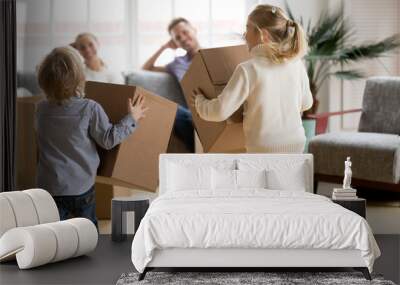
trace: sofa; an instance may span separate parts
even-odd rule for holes
[[[135,85],[140,86],[154,93],[170,100],[182,106],[187,107],[182,90],[178,81],[168,73],[137,70],[124,74],[125,83],[129,85]],[[36,73],[32,71],[25,71],[23,72],[17,72],[17,87],[26,89],[28,91],[33,95],[41,94],[41,90],[38,83]]]
[[[179,83],[176,78],[168,73],[162,72],[156,72],[141,70],[131,72],[125,75],[125,83],[129,85],[133,85],[140,86],[158,95],[168,99],[180,105],[180,106],[187,107],[187,104],[184,98],[183,92]]]
[[[400,77],[374,77],[367,80],[365,88],[358,132],[333,132],[315,136],[309,143],[309,150],[314,156],[315,175],[314,179],[315,185],[314,189],[316,193],[318,181],[342,183],[346,157],[350,156],[353,162],[352,167],[353,173],[352,186],[365,193],[379,191],[386,191],[396,195],[400,193],[400,81]]]

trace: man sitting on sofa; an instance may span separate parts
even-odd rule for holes
[[[153,56],[148,59],[143,66],[143,70],[147,70],[161,72],[167,72],[174,76],[180,82],[188,69],[194,56],[200,48],[199,42],[196,36],[196,30],[186,18],[177,18],[172,20],[168,26],[168,31],[171,37],[169,41],[158,49]],[[194,150],[194,138],[192,116],[189,110],[183,106],[179,106],[178,109],[175,124],[175,129],[177,136],[183,140],[189,149]],[[184,56],[175,57],[174,60],[165,66],[155,66],[156,61],[162,53],[162,52],[168,48],[176,49],[181,48],[187,52]]]

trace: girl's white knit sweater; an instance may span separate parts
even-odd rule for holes
[[[251,59],[238,65],[231,78],[222,92],[217,98],[210,100],[201,95],[196,97],[195,106],[200,117],[205,120],[212,121],[223,121],[227,119],[243,104],[244,108],[244,116],[243,125],[247,152],[276,152],[280,153],[293,152],[299,153],[303,151],[305,143],[305,136],[300,113],[312,107],[313,101],[309,86],[309,80],[303,62],[299,59],[294,59],[281,64],[274,64],[267,59],[264,45],[258,45],[251,50]]]

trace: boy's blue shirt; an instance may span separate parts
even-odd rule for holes
[[[67,103],[60,105],[44,100],[38,104],[36,112],[36,122],[37,140],[39,152],[39,158],[37,178],[37,186],[48,191],[54,196],[80,195],[88,190],[95,183],[95,179],[100,160],[97,151],[96,145],[106,149],[112,149],[133,132],[137,124],[130,114],[126,115],[118,124],[111,124],[108,117],[101,106],[93,100],[76,97],[72,97]]]

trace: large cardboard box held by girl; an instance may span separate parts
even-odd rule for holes
[[[112,123],[117,123],[128,113],[127,104],[128,98],[132,98],[136,94],[143,94],[145,98],[145,106],[149,108],[144,117],[139,123],[132,135],[131,135],[119,145],[110,150],[99,149],[100,156],[101,160],[99,169],[97,182],[116,185],[131,188],[145,189],[149,191],[155,192],[158,185],[158,158],[160,153],[166,153],[177,110],[177,104],[159,96],[153,94],[139,87],[96,82],[87,82],[85,91],[86,97],[95,100],[102,106]]]
[[[246,45],[205,49],[201,49],[194,57],[189,69],[182,80],[181,85],[186,99],[189,103],[194,89],[200,88],[208,99],[216,98],[221,92],[231,77],[237,65],[242,62],[247,61],[250,57]],[[194,124],[201,143],[203,148],[204,152],[245,152],[244,137],[242,119],[243,121],[243,108],[240,109],[227,120],[222,122],[210,122],[202,120],[192,106],[189,106],[192,112]]]

